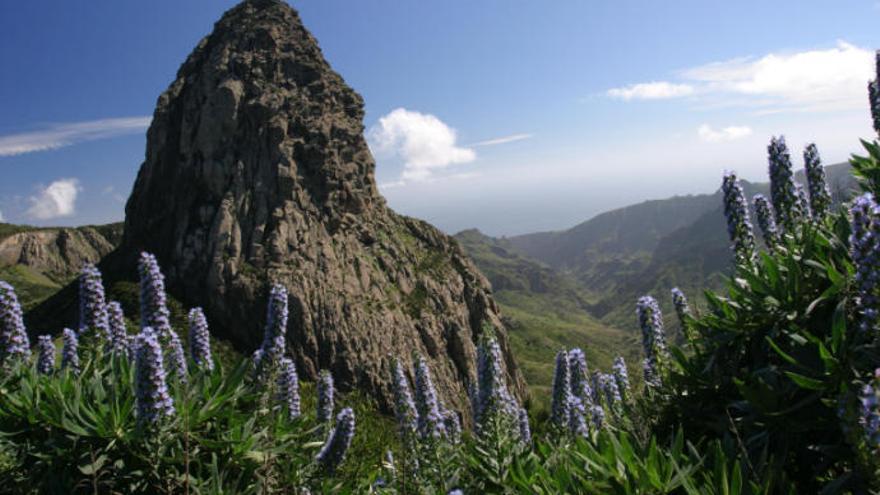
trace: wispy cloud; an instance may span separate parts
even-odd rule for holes
[[[859,108],[864,105],[866,82],[873,77],[873,52],[839,40],[833,48],[781,53],[771,53],[758,57],[744,57],[702,65],[682,71],[678,82],[652,82],[608,90],[607,96],[624,99],[668,98],[681,95],[671,88],[691,88],[683,91],[696,98],[701,106],[717,107],[730,106],[753,106],[763,113],[783,111],[821,111]]]
[[[401,181],[424,181],[430,179],[434,173],[451,165],[471,162],[476,159],[476,154],[472,149],[458,145],[456,131],[434,115],[398,108],[379,119],[378,123],[372,127],[368,135],[372,151],[378,155],[397,156],[404,161],[404,170],[401,177]]]
[[[635,99],[640,100],[649,100],[679,98],[690,95],[694,93],[694,87],[688,84],[679,84],[663,81],[652,82],[635,84],[623,87],[609,89],[606,94],[610,97],[627,101]]]
[[[55,181],[43,188],[40,188],[37,194],[28,198],[31,204],[30,208],[26,212],[29,217],[39,220],[47,220],[62,217],[72,216],[75,212],[75,204],[78,194],[81,190],[78,179],[72,178],[63,178]]]
[[[29,153],[56,149],[82,142],[104,139],[143,131],[148,127],[151,121],[151,117],[147,116],[115,118],[81,122],[55,124],[39,130],[0,136],[0,157],[19,155]]]
[[[702,124],[697,130],[697,134],[703,141],[710,142],[726,142],[736,140],[750,136],[753,132],[751,128],[747,126],[731,126],[716,130],[707,124]]]
[[[520,134],[515,134],[487,140],[474,143],[470,146],[492,146],[504,144],[529,139],[533,137],[533,134],[522,133]]]
[[[107,185],[102,191],[102,195],[111,197],[115,201],[121,203],[125,203],[125,197],[116,190],[115,186],[111,185]]]

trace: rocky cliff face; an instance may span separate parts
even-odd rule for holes
[[[453,240],[424,222],[398,215],[389,209],[375,187],[374,162],[363,136],[363,101],[325,61],[314,38],[305,29],[294,9],[278,0],[247,0],[226,13],[180,68],[177,78],[160,98],[149,130],[146,155],[127,205],[121,257],[133,265],[133,255],[140,250],[155,252],[165,270],[171,292],[187,304],[204,306],[215,331],[244,347],[255,348],[261,338],[269,282],[283,283],[290,291],[289,349],[305,377],[315,377],[320,369],[330,369],[343,387],[358,387],[374,393],[386,407],[390,402],[390,364],[393,357],[409,360],[411,350],[428,357],[441,394],[458,411],[468,411],[466,385],[475,377],[475,343],[485,324],[495,327],[506,355],[508,374],[519,396],[525,393],[524,383],[509,351],[506,334],[487,282]]]
[[[122,231],[120,223],[97,227],[57,228],[38,228],[17,227],[14,232],[0,238],[0,268],[5,267],[20,266],[29,268],[46,276],[58,283],[65,283],[76,276],[81,266],[87,262],[95,263],[113,250],[118,243]]]

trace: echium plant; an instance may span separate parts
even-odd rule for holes
[[[329,472],[333,472],[343,460],[349,448],[355,432],[355,416],[352,408],[345,408],[337,415],[335,425],[330,431],[326,440],[316,457],[316,462],[322,467]]]
[[[458,413],[452,410],[447,410],[442,413],[444,428],[444,432],[449,442],[453,444],[459,443],[462,431],[461,428],[461,423],[459,419]]]
[[[556,356],[555,369],[552,386],[551,422],[562,430],[569,424],[570,408],[572,402],[569,355],[565,350],[560,350]]]
[[[288,290],[282,285],[276,284],[271,287],[268,301],[266,323],[263,342],[259,351],[255,356],[258,368],[274,367],[284,354],[286,346],[285,339],[288,317]]]
[[[810,219],[811,215],[809,202],[807,198],[807,194],[804,189],[803,185],[799,183],[795,183],[795,189],[797,201],[794,215],[798,219]]]
[[[880,367],[874,373],[871,381],[864,385],[859,395],[860,407],[859,422],[863,430],[866,443],[871,450],[875,450],[880,448]]]
[[[108,322],[110,333],[110,337],[107,346],[108,352],[120,355],[126,355],[128,346],[128,337],[124,315],[120,302],[112,301],[107,304]]]
[[[53,374],[55,367],[56,353],[56,349],[51,335],[39,335],[37,345],[38,350],[37,363],[37,371],[41,374]]]
[[[154,330],[150,327],[145,327],[137,337],[135,368],[135,389],[138,423],[144,426],[148,426],[156,423],[164,418],[172,416],[175,412],[173,401],[169,393],[161,348]]]
[[[880,50],[875,52],[875,60],[876,78],[868,83],[869,102],[872,118],[874,130],[880,135]]]
[[[742,187],[737,178],[736,174],[728,171],[723,177],[722,188],[724,199],[724,213],[727,221],[728,233],[736,259],[738,263],[751,262],[755,254],[755,241],[751,222]]]
[[[418,429],[418,414],[410,390],[408,381],[403,366],[399,361],[395,359],[392,365],[392,389],[394,397],[395,413],[400,433],[405,443],[414,439]]]
[[[622,399],[617,383],[613,375],[603,373],[601,376],[601,381],[605,402],[609,410],[617,415],[620,411]]]
[[[27,360],[30,356],[30,344],[24,324],[23,313],[14,289],[10,284],[0,280],[0,365],[5,365],[16,360]]]
[[[625,403],[629,401],[630,395],[630,385],[627,367],[624,359],[622,356],[618,356],[613,360],[612,371],[621,400]]]
[[[637,303],[637,313],[642,335],[642,345],[645,356],[644,366],[645,382],[649,387],[656,387],[662,384],[668,360],[668,350],[666,344],[662,315],[661,311],[657,302],[652,296],[642,296]]]
[[[169,329],[168,334],[168,348],[166,356],[166,361],[172,376],[181,384],[185,385],[188,381],[188,369],[186,356],[183,347],[182,343],[178,335],[173,329]]]
[[[140,279],[140,292],[141,324],[142,328],[149,327],[158,333],[158,337],[164,339],[170,338],[169,334],[171,330],[170,319],[170,312],[167,306],[164,278],[155,256],[146,252],[142,252],[139,259],[138,268]]]
[[[878,288],[880,288],[880,236],[880,207],[871,193],[865,193],[854,200],[850,209],[851,221],[850,253],[855,269],[854,279],[857,293],[855,304],[861,317],[860,324],[860,329],[866,332],[872,329],[878,320],[878,305],[880,301],[878,297]]]
[[[777,226],[787,232],[793,232],[798,220],[797,216],[798,202],[796,187],[794,181],[790,155],[783,136],[773,137],[768,148],[768,155],[771,199],[776,219]]]
[[[766,197],[760,193],[753,196],[753,201],[758,223],[760,229],[766,246],[771,252],[780,242],[780,237],[772,209],[772,207]]]
[[[673,287],[671,291],[673,305],[680,324],[681,330],[688,342],[693,346],[695,342],[695,337],[692,333],[691,328],[691,318],[693,317],[686,295],[677,287]]]
[[[107,306],[101,272],[96,266],[91,263],[87,263],[83,266],[79,280],[80,320],[79,329],[80,335],[91,335],[90,332],[94,332],[94,336],[99,339],[106,340],[110,337],[110,330],[108,320]]]
[[[819,222],[827,216],[831,203],[831,197],[826,180],[826,174],[819,155],[817,147],[814,143],[810,143],[806,147],[803,154],[805,167],[805,171],[810,197],[810,206],[812,217]]]
[[[78,352],[79,343],[76,332],[68,328],[64,328],[62,334],[62,342],[63,342],[61,354],[61,368],[66,369],[75,374],[80,372],[80,364]]]
[[[431,438],[439,438],[444,434],[445,430],[435,388],[432,381],[427,363],[422,356],[416,354],[414,367],[415,387],[415,401],[418,414],[418,428],[420,436],[424,439]]]
[[[477,350],[477,388],[474,408],[475,424],[479,427],[502,415],[516,421],[518,414],[519,406],[510,394],[507,385],[502,364],[501,349],[496,339],[492,338],[482,340]]]
[[[210,371],[214,370],[214,365],[211,351],[208,324],[203,311],[199,306],[190,310],[188,315],[189,325],[189,339],[190,355],[194,363],[198,367]]]
[[[532,436],[529,422],[529,418],[527,410],[523,407],[519,407],[518,416],[517,416],[520,440],[527,445],[531,444]]]
[[[318,423],[328,423],[333,419],[334,403],[334,383],[333,378],[330,372],[326,370],[322,370],[319,374],[319,378],[317,384],[317,419]]]
[[[299,381],[294,362],[290,359],[285,357],[280,360],[279,367],[279,372],[277,380],[278,390],[278,400],[282,407],[286,408],[288,415],[288,419],[292,420],[298,418],[301,414],[301,402],[299,390]]]
[[[568,353],[568,359],[570,367],[570,386],[571,394],[579,398],[585,407],[588,408],[592,405],[593,390],[590,384],[589,371],[586,360],[585,353],[579,348],[573,348]]]
[[[586,416],[587,412],[583,402],[579,398],[572,395],[567,396],[568,403],[566,407],[568,414],[564,426],[567,430],[568,434],[574,437],[586,437],[589,433]]]

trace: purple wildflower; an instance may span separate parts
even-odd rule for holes
[[[135,386],[138,422],[143,425],[148,424],[153,424],[165,417],[173,415],[175,411],[167,385],[162,353],[156,334],[151,327],[145,327],[137,337]]]
[[[637,303],[637,313],[642,333],[642,345],[646,360],[646,375],[645,380],[647,384],[652,385],[661,382],[664,375],[668,352],[666,345],[662,314],[656,300],[648,295],[639,299]]]
[[[765,244],[772,251],[780,242],[780,237],[772,211],[772,207],[766,197],[760,194],[756,194],[753,198],[753,202],[758,222],[759,227],[762,233]]]
[[[768,149],[769,174],[771,185],[771,199],[776,217],[777,226],[787,232],[793,231],[796,224],[797,193],[793,177],[792,166],[789,153],[783,135],[778,138],[772,138]]]
[[[268,302],[266,323],[263,342],[260,349],[262,353],[255,355],[258,367],[262,367],[263,360],[267,361],[267,366],[271,369],[283,355],[286,347],[285,339],[288,317],[288,290],[282,285],[276,284],[271,288]]]
[[[124,316],[122,308],[119,302],[112,301],[107,304],[108,322],[110,336],[107,347],[108,351],[114,354],[122,354],[127,351],[128,343],[128,338]]]
[[[628,370],[624,359],[621,355],[614,359],[612,367],[614,380],[616,384],[622,401],[627,403],[630,393],[630,383],[628,377]]]
[[[506,381],[502,364],[501,349],[496,339],[487,339],[480,343],[477,350],[477,360],[478,388],[475,413],[476,424],[481,424],[498,414],[514,414],[517,410],[513,409],[514,402],[507,388]]]
[[[569,403],[567,407],[569,412],[565,426],[569,434],[575,437],[584,437],[588,435],[589,431],[586,421],[586,410],[583,402],[578,398],[574,396],[568,396]]]
[[[187,359],[182,344],[175,330],[169,329],[168,334],[169,339],[168,344],[169,346],[166,357],[166,361],[171,375],[181,383],[185,385],[188,380]]]
[[[97,267],[89,262],[83,266],[79,280],[80,316],[80,324],[79,329],[80,335],[93,329],[97,338],[105,340],[109,338],[110,333],[104,287],[101,273]]]
[[[593,391],[590,385],[589,372],[584,352],[579,348],[574,348],[568,352],[568,357],[570,369],[570,385],[571,393],[582,401],[585,407],[592,406],[592,399]]]
[[[25,328],[22,310],[13,287],[4,281],[0,280],[0,366],[14,359],[26,359],[30,357],[30,343]]]
[[[416,433],[418,429],[418,417],[404,369],[399,361],[394,360],[392,372],[392,385],[395,403],[395,413],[400,431],[405,440],[413,437]]]
[[[317,455],[316,460],[323,468],[331,472],[342,462],[350,445],[355,432],[355,416],[352,408],[345,408],[337,416],[334,428],[329,433],[327,439]]]
[[[214,365],[210,345],[210,336],[207,321],[201,308],[197,307],[192,309],[189,313],[188,317],[189,321],[189,334],[190,354],[195,365],[200,368],[210,371],[214,369]]]
[[[592,393],[591,398],[591,403],[595,405],[601,405],[603,398],[601,377],[602,379],[602,373],[598,371],[594,371],[591,375],[591,389]]]
[[[42,335],[38,337],[37,346],[38,350],[37,369],[40,374],[50,374],[55,370],[56,350],[52,337],[49,335]]]
[[[415,360],[414,373],[415,402],[418,413],[418,425],[419,433],[422,438],[438,438],[442,437],[444,429],[443,424],[443,417],[441,416],[435,389],[430,375],[430,371],[424,358],[420,356],[416,356]]]
[[[810,207],[804,187],[799,183],[795,183],[795,194],[797,199],[795,208],[793,211],[795,218],[799,221],[803,219],[809,219],[811,215],[810,212]]]
[[[880,447],[880,387],[877,386],[880,381],[880,367],[875,372],[873,379],[862,388],[859,398],[861,404],[859,421],[863,429],[867,443],[873,449]]]
[[[281,359],[279,366],[280,370],[277,381],[279,401],[287,408],[289,420],[297,418],[301,415],[301,406],[298,377],[295,366],[292,360],[286,357]]]
[[[723,178],[722,188],[724,199],[724,212],[727,222],[728,232],[737,262],[749,262],[754,258],[755,244],[753,230],[742,187],[734,172],[727,172]]]
[[[528,414],[525,408],[520,407],[518,413],[518,421],[519,437],[522,443],[526,445],[530,445],[532,440]]]
[[[75,374],[80,371],[80,364],[78,354],[78,338],[76,333],[72,330],[68,328],[65,328],[62,333],[63,346],[61,356],[61,369],[68,369]]]
[[[603,427],[605,419],[605,412],[601,406],[595,405],[591,409],[591,417],[592,427],[597,431],[601,430]]]
[[[602,374],[601,378],[602,388],[605,398],[605,402],[610,410],[616,412],[619,408],[622,398],[614,376],[607,374]]]
[[[831,198],[826,179],[825,169],[822,165],[816,145],[813,143],[807,145],[804,151],[804,159],[806,175],[810,198],[810,206],[813,218],[820,220],[824,218],[827,214],[831,203]]]
[[[319,374],[319,379],[317,385],[317,419],[318,423],[327,423],[331,421],[333,417],[334,405],[334,383],[333,378],[330,372],[326,370],[322,370]]]
[[[850,210],[851,216],[851,228],[850,245],[851,257],[855,266],[855,272],[854,279],[857,291],[856,305],[861,315],[860,329],[865,332],[873,328],[878,318],[877,308],[880,301],[877,296],[877,291],[880,286],[880,270],[876,269],[880,261],[880,206],[875,201],[872,193],[865,193],[855,199]]]
[[[446,437],[450,443],[455,444],[459,443],[461,436],[461,425],[458,414],[454,411],[448,410],[441,415],[443,416],[444,430]]]
[[[140,282],[141,327],[152,327],[161,339],[170,339],[169,333],[171,329],[170,320],[170,312],[167,306],[164,279],[155,256],[149,253],[141,252],[138,267]]]
[[[551,420],[553,424],[560,428],[564,428],[569,421],[571,398],[571,384],[569,356],[566,351],[562,350],[557,353],[552,389]]]

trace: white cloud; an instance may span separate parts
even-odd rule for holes
[[[662,81],[654,81],[656,82],[641,83],[623,87],[610,89],[605,93],[610,97],[627,101],[635,99],[667,99],[688,96],[694,93],[694,87],[688,84],[679,84]]]
[[[37,194],[29,198],[31,205],[27,212],[30,217],[40,220],[45,220],[68,216],[72,216],[75,212],[75,203],[80,190],[79,181],[74,178],[66,178],[54,181],[46,187],[39,190]]]
[[[430,179],[436,171],[454,164],[468,163],[476,159],[476,153],[471,149],[457,145],[456,131],[433,115],[398,108],[381,118],[369,133],[371,148],[375,153],[390,156],[398,156],[404,161],[403,181],[424,181]]]
[[[59,124],[53,125],[41,130],[8,135],[0,137],[0,157],[7,156],[13,156],[22,154],[56,149],[82,142],[102,139],[139,132],[145,130],[151,122],[151,117],[147,116],[133,117],[114,118],[91,121]]]
[[[702,124],[697,130],[697,134],[703,141],[710,142],[724,142],[737,140],[751,135],[753,132],[751,128],[746,126],[731,126],[716,130],[707,124]]]
[[[473,146],[491,146],[510,143],[523,140],[532,138],[534,136],[531,134],[521,133],[523,134],[515,134],[487,140],[478,142],[471,145]]]
[[[815,111],[857,109],[864,107],[867,82],[873,78],[874,56],[873,51],[840,41],[833,48],[784,53],[772,53],[759,57],[743,57],[725,61],[711,63],[685,70],[680,73],[681,81],[677,83],[648,83],[608,90],[607,95],[624,99],[672,97],[668,88],[686,87],[708,107],[735,106],[749,106],[761,109],[761,113],[784,111]]]

